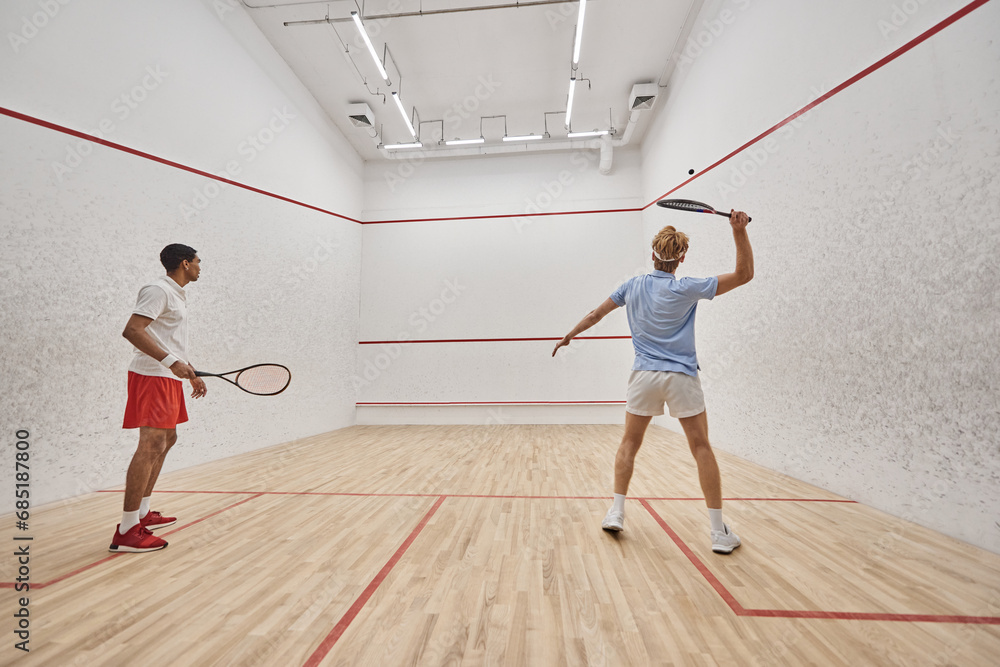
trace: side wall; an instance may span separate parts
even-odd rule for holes
[[[360,356],[355,381],[364,403],[395,403],[391,406],[359,406],[358,423],[615,423],[623,420],[622,404],[632,354],[624,312],[616,312],[585,335],[625,337],[620,339],[580,340],[551,358],[555,342],[510,338],[560,338],[627,277],[646,270],[640,246],[641,214],[636,209],[641,201],[638,151],[618,150],[611,175],[599,174],[597,152],[584,150],[566,153],[540,153],[473,160],[434,161],[417,157],[399,162],[371,164],[366,169],[366,223],[386,220],[461,217],[454,220],[418,221],[364,225]],[[411,406],[416,402],[467,404],[463,406]],[[530,216],[525,213],[567,212],[571,214]],[[617,212],[583,213],[609,209]],[[441,340],[437,343],[402,342]]]
[[[699,308],[698,342],[714,443],[727,451],[994,551],[1000,551],[1000,391],[996,333],[1000,328],[1000,304],[995,286],[1000,278],[1000,88],[996,79],[1000,69],[1000,3],[989,2],[725,162],[695,178],[671,195],[750,211],[757,274],[751,284]],[[871,2],[809,3],[781,0],[769,3],[717,2],[707,4],[643,149],[644,198],[648,204],[687,179],[689,167],[701,171],[810,102],[965,7],[967,2]],[[687,275],[710,275],[732,270],[735,253],[725,220],[650,209],[643,212],[644,238],[666,223],[691,231],[694,241],[685,266]],[[873,549],[893,549],[892,534]]]
[[[360,225],[13,118],[0,115],[0,199],[2,206],[0,357],[2,433],[11,442],[17,429],[30,431],[32,503],[39,504],[122,483],[138,433],[120,429],[132,348],[120,335],[141,285],[162,273],[157,254],[169,242],[194,245],[203,261],[202,279],[188,287],[192,361],[201,369],[223,371],[270,360],[290,366],[294,378],[287,393],[272,399],[252,397],[220,381],[209,381],[208,397],[188,403],[190,422],[183,425],[165,468],[175,469],[354,424],[356,394],[347,381],[356,364],[361,238]],[[36,1],[4,2],[0,24],[23,39],[8,39],[0,51],[0,106],[304,202],[356,218],[360,216],[363,163],[239,8],[217,15],[213,3],[190,0],[167,3],[49,3],[58,10],[47,19]],[[0,513],[13,509],[13,494],[0,500]],[[14,466],[5,466],[0,478],[11,480]]]

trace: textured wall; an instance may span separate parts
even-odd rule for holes
[[[121,430],[131,345],[120,336],[141,284],[163,273],[157,252],[169,242],[194,245],[203,261],[201,279],[188,287],[192,361],[201,369],[223,371],[262,361],[284,362],[294,373],[289,391],[274,399],[254,398],[220,381],[210,380],[208,397],[188,403],[190,422],[179,427],[179,440],[164,469],[179,468],[353,424],[356,395],[346,379],[356,365],[361,226],[201,177],[4,116],[0,120],[0,378],[0,432],[10,436],[20,427],[31,431],[32,500],[35,505],[123,482],[138,432]],[[318,124],[315,105],[272,53],[260,50],[252,60],[243,44],[261,44],[255,26],[237,12],[220,21],[207,2],[115,3],[68,5],[18,52],[4,51],[1,105],[90,132],[104,125],[107,138],[216,173],[235,161],[238,180],[357,217],[361,208],[361,165],[329,122]],[[3,5],[4,26],[38,7],[28,2]],[[2,467],[0,486],[9,488],[14,466]],[[136,33],[130,26],[157,24],[156,34]],[[12,493],[0,500],[0,512],[12,510]]]
[[[621,281],[644,267],[637,252],[642,215],[632,212],[366,225],[364,229],[361,340],[555,337],[564,335],[588,312],[600,304]],[[554,401],[623,399],[632,354],[629,340],[579,341],[552,360],[550,342],[492,342],[360,346],[357,375],[362,401]],[[612,175],[599,175],[596,151],[582,151],[462,160],[370,164],[366,170],[366,220],[629,208],[639,205],[638,152],[617,152]],[[505,406],[480,410],[420,408],[359,408],[359,421],[376,424],[403,421],[539,422],[564,421],[605,422],[622,420],[622,408],[582,407],[554,411],[547,407],[520,408]],[[628,327],[623,312],[615,312],[588,335],[628,335]]]
[[[1000,357],[996,340],[1000,314],[996,286],[1000,273],[1000,85],[999,4],[992,2],[822,104],[807,115],[673,194],[750,210],[756,263],[755,282],[699,310],[699,346],[714,443],[727,451],[992,550],[1000,552]],[[735,127],[720,122],[707,150],[687,131],[692,118],[718,115],[706,106],[701,91],[746,88],[745,73],[731,65],[738,54],[757,49],[756,71],[786,70],[788,87],[806,103],[815,89],[830,89],[843,73],[845,56],[800,44],[795,64],[776,53],[760,53],[756,25],[787,22],[795,2],[755,6],[696,60],[678,81],[645,146],[644,175],[650,200],[683,180],[689,163],[701,169],[795,110],[784,103],[768,103],[776,82],[761,76],[754,107],[728,107],[727,112],[743,117]],[[685,271],[690,275],[721,273],[733,265],[732,237],[724,221],[651,210],[644,215],[646,237],[668,222],[697,232]],[[863,3],[854,18],[857,49],[873,62],[960,6],[956,3],[928,3],[893,32],[872,18],[893,13],[891,3]]]

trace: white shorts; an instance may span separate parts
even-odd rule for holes
[[[679,372],[642,370],[632,372],[629,380],[626,409],[630,413],[640,416],[658,416],[664,414],[664,402],[669,408],[670,417],[685,418],[695,416],[706,410],[704,397],[699,378]]]

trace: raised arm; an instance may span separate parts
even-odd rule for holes
[[[736,267],[734,272],[718,276],[718,286],[715,296],[719,296],[751,281],[754,274],[754,265],[752,247],[746,230],[749,220],[747,214],[743,212],[731,211],[730,222],[737,251],[736,258]]]
[[[592,327],[602,320],[606,315],[619,306],[612,299],[608,298],[599,306],[590,312],[562,339],[557,344],[552,354],[553,358],[560,347],[568,345],[573,338],[588,329]]]

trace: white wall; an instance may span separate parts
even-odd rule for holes
[[[618,151],[612,173],[603,177],[597,170],[597,152],[583,151],[440,161],[416,157],[406,162],[370,163],[366,170],[366,221],[462,216],[460,220],[364,225],[361,341],[560,337],[608,296],[622,280],[645,268],[639,240],[641,216],[636,212],[520,217],[527,212],[580,211],[631,208],[641,205],[638,151]],[[580,341],[551,359],[554,342],[506,342],[361,345],[355,384],[360,389],[362,402],[593,401],[623,400],[632,353],[628,339]],[[623,420],[623,406],[509,406],[434,408],[360,407],[359,423],[471,422],[475,423],[618,422]],[[627,323],[622,312],[615,312],[588,335],[628,335]],[[469,218],[485,215],[516,216],[481,220]]]
[[[132,348],[120,335],[141,284],[161,274],[158,251],[171,241],[194,245],[203,261],[202,279],[188,287],[192,361],[201,369],[223,371],[264,360],[285,363],[294,373],[289,391],[273,399],[251,397],[220,381],[210,380],[208,397],[188,403],[191,421],[179,427],[179,440],[164,469],[180,468],[353,424],[356,393],[346,381],[356,365],[361,237],[360,225],[208,179],[18,120],[0,116],[0,199],[2,203],[0,358],[2,431],[10,440],[17,428],[31,431],[32,502],[38,504],[122,483],[138,434],[120,429]],[[240,9],[207,1],[47,3],[17,0],[0,7],[0,26],[23,39],[7,39],[0,51],[0,106],[85,132],[206,171],[229,174],[234,180],[354,217],[360,216],[363,163]],[[0,484],[9,489],[14,466],[4,466]],[[0,512],[12,510],[12,494],[0,500]],[[215,5],[232,9],[218,14]]]
[[[1000,308],[995,287],[1000,276],[1000,137],[1000,43],[1000,4],[988,4],[815,108],[810,114],[680,189],[673,195],[749,210],[756,263],[755,282],[699,309],[698,341],[714,442],[727,451],[994,551],[1000,551],[1000,395],[997,391]],[[784,0],[769,3],[717,2],[707,5],[698,23],[717,32],[691,62],[683,61],[643,147],[644,197],[648,203],[686,179],[687,168],[703,169],[810,101],[896,49],[963,6],[965,2],[874,2],[806,3]],[[685,269],[690,276],[730,271],[735,257],[724,219],[671,214],[654,207],[644,212],[644,237],[671,223],[696,233]],[[892,534],[872,549],[893,548]],[[728,10],[729,25],[715,23]]]

